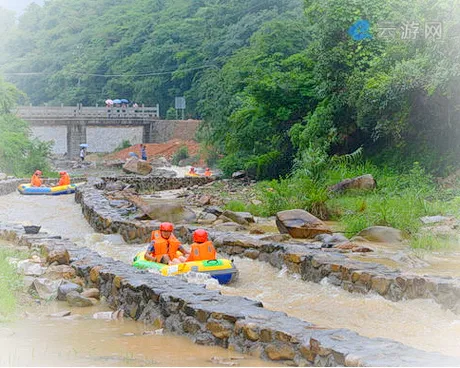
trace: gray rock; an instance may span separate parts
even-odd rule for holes
[[[199,224],[211,224],[215,221],[217,220],[217,216],[213,214],[204,212],[203,212],[198,216],[197,220]]]
[[[45,272],[46,268],[42,267],[39,263],[32,262],[29,260],[25,260],[17,262],[17,267],[18,273],[20,273],[27,276],[40,276]]]
[[[249,222],[242,216],[235,212],[227,210],[225,210],[222,215],[230,219],[234,222],[241,225],[246,226],[250,225],[249,224]]]
[[[249,223],[255,223],[255,221],[254,217],[251,213],[247,212],[236,212],[236,214],[243,218]]]
[[[323,245],[321,246],[328,248],[333,247],[340,244],[347,243],[349,242],[349,239],[342,234],[338,233],[334,233],[333,235],[327,238],[323,241]]]
[[[164,157],[161,157],[157,158],[152,158],[149,162],[154,168],[161,167],[166,167],[171,166],[171,165],[168,160]]]
[[[67,302],[68,302],[70,306],[83,307],[93,306],[93,302],[88,298],[85,297],[81,295],[76,291],[70,291],[66,296]]]
[[[107,182],[106,187],[105,185],[105,190],[108,191],[120,191],[124,189],[126,185],[121,182],[117,181],[118,182]]]
[[[332,235],[330,234],[320,234],[316,235],[314,239],[321,242],[328,242],[332,237]]]
[[[123,171],[127,173],[132,173],[138,175],[148,175],[152,170],[152,166],[147,162],[134,157],[130,157],[123,166]]]
[[[44,275],[46,277],[53,280],[62,279],[71,279],[75,277],[76,273],[75,269],[68,265],[53,265],[49,267],[48,268]]]
[[[49,315],[49,317],[54,318],[61,318],[66,317],[71,315],[71,312],[69,311],[63,311],[55,313]]]
[[[225,211],[220,208],[221,207],[213,206],[208,206],[203,209],[203,212],[210,213],[218,217]]]
[[[329,188],[330,191],[335,192],[342,192],[349,189],[371,190],[376,188],[376,182],[372,175],[368,174],[350,179],[346,179],[339,183]]]
[[[58,289],[62,282],[62,280],[56,280],[54,281],[43,278],[36,278],[31,285],[31,289],[36,291],[40,299],[46,300],[48,301],[57,299]]]
[[[61,285],[59,286],[58,291],[57,299],[61,301],[66,301],[66,298],[67,294],[73,291],[80,292],[84,290],[81,286],[68,281],[63,281]]]
[[[332,231],[320,220],[308,212],[300,209],[296,209],[292,210],[288,210],[279,212],[276,215],[276,224],[281,234],[289,233],[294,238],[299,238],[312,239],[319,234],[325,233],[328,234],[332,234]]]
[[[247,173],[246,171],[242,170],[243,171],[239,171],[232,173],[232,178],[235,179],[240,179],[246,177]]]
[[[373,226],[367,228],[363,230],[357,235],[362,237],[370,241],[380,242],[397,243],[403,241],[403,236],[401,230],[390,227],[382,226]]]
[[[91,289],[86,290],[82,292],[81,291],[81,296],[88,298],[93,298],[98,300],[100,297],[100,293],[99,289],[95,288],[91,288]]]
[[[173,170],[169,170],[165,169],[154,168],[150,174],[150,176],[154,177],[173,178],[177,177],[177,173]]]
[[[239,224],[232,222],[225,222],[225,223],[214,225],[214,228],[219,231],[227,232],[242,231],[246,230],[246,227],[243,226]]]

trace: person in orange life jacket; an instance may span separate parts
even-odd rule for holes
[[[205,173],[204,171],[204,176],[211,176],[212,174],[209,168],[206,168]]]
[[[31,179],[31,186],[34,187],[39,187],[43,186],[43,183],[41,179],[42,172],[40,170],[36,170],[32,176]]]
[[[146,260],[167,264],[177,264],[185,261],[187,257],[181,256],[177,256],[177,252],[178,250],[187,256],[189,253],[182,245],[178,239],[172,234],[173,228],[173,223],[165,222],[160,224],[159,230],[152,231],[151,238],[151,242],[144,256]]]
[[[186,261],[214,260],[216,259],[216,251],[211,241],[208,240],[208,233],[203,229],[196,229],[193,234],[193,239],[194,243],[192,243],[190,253]]]
[[[71,184],[71,180],[69,175],[66,171],[62,171],[58,173],[60,174],[60,179],[58,183],[57,182],[57,186],[69,185]]]

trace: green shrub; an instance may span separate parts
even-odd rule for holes
[[[179,148],[173,155],[172,158],[172,164],[174,165],[178,165],[181,160],[186,159],[189,157],[188,147],[184,145],[180,147]]]
[[[175,120],[176,118],[176,109],[174,107],[170,107],[170,109],[169,107],[166,113],[166,120]]]
[[[16,293],[21,289],[23,284],[21,276],[17,274],[16,269],[13,265],[9,264],[7,260],[8,257],[25,258],[24,254],[14,250],[4,249],[0,249],[0,322],[12,319],[17,311],[17,302]]]
[[[129,140],[123,140],[121,144],[116,147],[113,152],[118,152],[124,149],[131,147],[132,145]]]
[[[246,212],[247,210],[246,204],[242,202],[237,200],[231,200],[225,205],[225,209],[236,212]]]

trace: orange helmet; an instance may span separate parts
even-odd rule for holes
[[[61,176],[67,174],[66,171],[60,171],[59,173]]]
[[[211,169],[207,168],[206,167],[206,171],[209,171]]]
[[[37,175],[42,175],[42,171],[38,170],[36,170],[34,174]]]
[[[172,232],[174,227],[173,228],[173,224],[168,222],[164,222],[160,224],[160,231],[168,231]]]
[[[193,236],[193,241],[199,243],[203,243],[207,241],[208,239],[208,232],[203,229],[198,229],[194,231]]]

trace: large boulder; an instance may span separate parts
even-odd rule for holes
[[[155,168],[151,171],[150,176],[154,177],[173,178],[177,177],[177,172],[173,171],[175,170],[170,170],[159,168]]]
[[[57,299],[61,301],[66,301],[66,298],[67,294],[73,291],[79,292],[83,291],[83,290],[82,286],[76,284],[68,281],[63,281],[61,285],[59,286],[58,290]]]
[[[58,289],[62,282],[62,280],[51,280],[44,278],[36,278],[31,285],[31,289],[36,291],[40,299],[51,301],[56,299],[58,294]]]
[[[328,188],[332,192],[342,192],[349,189],[367,190],[371,190],[376,188],[376,182],[372,175],[368,174],[350,179],[346,179]]]
[[[239,171],[237,171],[233,173],[232,174],[232,178],[235,179],[241,179],[246,177],[247,176],[247,172],[243,170]]]
[[[44,277],[45,277],[52,280],[65,279],[71,279],[75,277],[76,273],[75,269],[68,265],[60,264],[62,265],[54,265],[49,267],[46,271],[44,275]]]
[[[281,234],[288,234],[295,238],[313,239],[316,235],[324,233],[328,234],[332,234],[332,231],[320,220],[305,210],[298,209],[290,210],[278,212],[276,215],[276,225]]]
[[[152,166],[147,162],[139,159],[135,157],[130,157],[123,166],[123,171],[127,173],[132,173],[138,175],[148,175],[152,170]]]
[[[246,226],[250,225],[249,224],[245,217],[244,217],[238,213],[229,210],[225,210],[222,215],[230,219],[234,222],[241,225]]]
[[[152,166],[153,167],[166,167],[171,166],[170,162],[164,157],[160,157],[156,158],[157,157],[150,159],[149,162]]]
[[[46,262],[49,264],[56,262],[59,264],[69,265],[70,261],[70,256],[67,249],[65,247],[59,246],[53,247],[49,247],[45,246],[44,248],[44,252],[46,257]]]
[[[396,243],[403,241],[403,235],[401,230],[390,227],[382,226],[373,226],[367,228],[363,230],[357,235],[362,237],[369,241],[379,242]]]
[[[46,268],[42,267],[40,264],[33,262],[29,260],[25,260],[17,262],[17,267],[18,273],[20,273],[26,276],[41,276],[46,270]]]
[[[68,302],[70,306],[83,307],[93,306],[93,302],[90,299],[85,297],[81,295],[76,291],[70,291],[66,296],[67,302]]]

